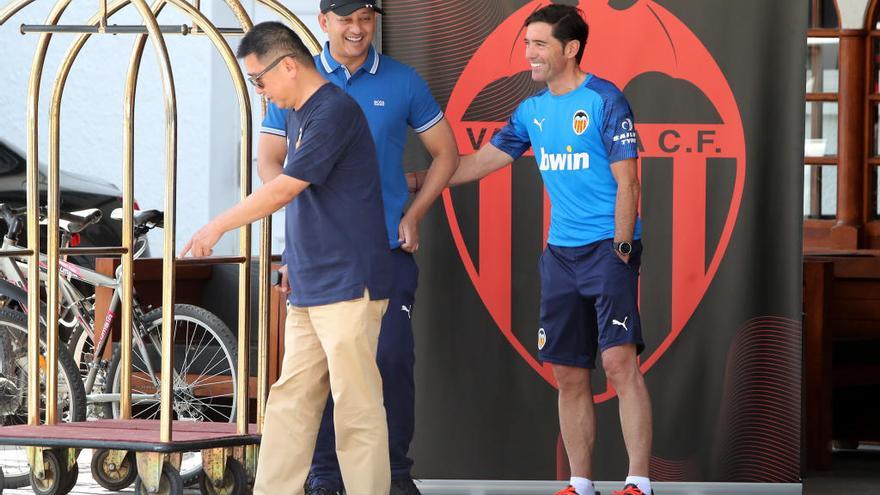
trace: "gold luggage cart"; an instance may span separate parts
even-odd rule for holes
[[[28,315],[40,315],[40,256],[38,140],[38,115],[41,79],[49,44],[54,33],[79,34],[60,64],[49,109],[49,164],[48,181],[46,363],[40,361],[40,318],[28,318],[28,424],[0,427],[0,445],[26,446],[34,491],[49,495],[69,493],[76,481],[78,452],[83,448],[110,449],[101,462],[111,477],[137,469],[136,493],[179,495],[184,489],[178,472],[182,452],[200,451],[206,482],[202,484],[202,492],[227,495],[245,493],[254,476],[268,389],[267,376],[271,240],[271,217],[262,220],[259,259],[259,330],[256,424],[248,424],[249,337],[251,238],[250,225],[239,229],[240,256],[177,260],[174,254],[177,168],[177,104],[172,70],[164,37],[168,35],[207,35],[227,65],[238,98],[241,124],[241,199],[250,194],[252,146],[251,106],[244,78],[225,36],[241,35],[252,27],[251,19],[238,0],[224,0],[241,25],[234,28],[218,28],[200,11],[199,0],[157,0],[149,7],[145,0],[99,0],[98,12],[83,25],[63,25],[58,23],[72,0],[57,0],[43,25],[21,25],[21,33],[40,33],[29,79],[27,103],[27,175],[28,249],[0,254],[28,258]],[[122,294],[133,294],[133,193],[135,92],[141,59],[148,37],[158,57],[165,105],[165,178],[162,321],[173,321],[175,268],[181,264],[239,264],[238,352],[236,389],[236,423],[172,422],[172,380],[160,380],[160,420],[131,419],[131,367],[132,317],[130,297],[123,297],[121,317],[121,382],[120,419],[67,423],[58,423],[57,374],[59,303],[59,258],[64,255],[120,255],[123,273]],[[121,248],[59,248],[59,158],[60,104],[67,77],[78,54],[92,35],[133,34],[136,38],[125,86],[123,162],[123,235]],[[292,27],[314,53],[318,53],[320,45],[297,17],[278,0],[258,0]],[[172,325],[162,325],[161,377],[173,376]],[[143,19],[144,25],[110,25],[109,18],[131,3]],[[157,17],[168,4],[186,14],[192,25],[158,25]],[[14,0],[0,10],[1,26],[35,0]],[[44,372],[46,386],[45,421],[41,421],[40,370]]]

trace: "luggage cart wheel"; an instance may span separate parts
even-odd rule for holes
[[[60,493],[65,494],[69,493],[75,486],[78,480],[79,468],[78,463],[75,463],[72,467],[68,468],[68,471],[64,481],[65,481],[63,489]]]
[[[148,492],[140,477],[137,477],[134,484],[134,491],[135,495],[182,495],[184,487],[183,482],[178,470],[166,462],[162,468],[159,484],[159,490],[154,493]]]
[[[32,469],[30,478],[32,488],[35,494],[40,495],[65,495],[72,486],[69,482],[69,477],[66,464],[62,464],[54,451],[50,450],[45,450],[42,455],[43,459],[43,476],[38,478]]]
[[[242,495],[246,493],[248,486],[248,480],[247,473],[243,465],[236,458],[228,457],[226,463],[222,479],[219,484],[209,478],[209,477],[204,471],[200,474],[199,481],[199,488],[202,495]]]
[[[107,449],[97,449],[94,453],[91,462],[91,471],[93,478],[99,485],[108,490],[116,492],[121,491],[127,488],[133,483],[137,477],[137,466],[134,452],[114,451]]]

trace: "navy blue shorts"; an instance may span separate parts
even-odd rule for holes
[[[638,310],[638,279],[642,248],[641,241],[633,241],[633,250],[628,264],[623,262],[614,251],[611,238],[579,247],[563,247],[548,245],[539,261],[541,284],[540,328],[538,334],[539,360],[547,362],[590,369],[595,368],[597,353],[612,347],[634,343],[639,354],[644,348]]]

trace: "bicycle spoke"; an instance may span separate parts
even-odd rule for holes
[[[226,354],[224,353],[222,357],[218,362],[207,369],[201,374],[198,379],[191,384],[191,386],[194,386],[205,379],[211,378],[215,376],[227,376],[227,374],[219,372],[209,375],[208,376],[207,372],[211,371],[219,365],[222,365],[226,360]],[[229,371],[229,376],[233,375],[232,374],[232,367],[228,367],[224,370],[221,370],[222,372]],[[218,349],[218,351],[222,351],[222,349]]]
[[[132,418],[137,419],[157,419],[160,417],[161,409],[160,403],[156,402],[145,403],[145,402],[139,403],[137,408],[135,408],[133,403]]]
[[[212,410],[218,414],[228,418],[227,414],[223,412],[209,404],[199,401],[199,404],[203,407]]]
[[[231,410],[233,409],[233,406],[229,404],[219,403],[219,400],[231,398],[231,395],[223,395],[197,396],[195,400],[203,401],[207,404],[211,404],[215,407],[223,408]]]
[[[133,415],[134,418],[147,419],[151,419],[157,417],[159,412],[160,406],[157,402],[153,404],[151,404],[141,411]]]
[[[189,343],[186,347],[185,353],[181,361],[181,370],[180,370],[182,374],[186,374],[188,372],[188,368],[187,363],[193,362],[196,360],[194,355],[191,362],[188,358],[189,358],[190,349],[194,347],[193,343]],[[195,332],[187,332],[187,337],[192,336],[194,340]],[[185,339],[185,341],[190,339]]]
[[[232,378],[228,378],[230,379],[209,382],[210,384],[201,385],[199,384],[202,380],[195,381],[189,386],[194,390],[204,387],[215,386],[226,384],[233,384],[236,382]],[[219,376],[227,376],[225,375],[216,375]]]
[[[232,396],[228,394],[221,394],[223,395],[200,396],[196,396],[195,400],[213,404],[217,407],[221,407],[231,409],[234,407],[232,405],[224,404],[218,404],[212,401],[215,399],[219,399],[228,398]]]
[[[161,405],[158,396],[157,382],[164,378],[171,380],[174,393],[172,405],[175,419],[197,421],[230,421],[234,416],[236,399],[235,380],[236,366],[234,355],[229,346],[233,340],[228,329],[223,326],[218,334],[214,329],[215,320],[202,320],[197,307],[195,313],[188,313],[189,308],[185,307],[175,314],[171,336],[175,350],[181,350],[173,358],[172,377],[162,377],[157,364],[161,361],[161,346],[162,319],[158,311],[151,312],[149,317],[141,322],[149,329],[143,340],[149,363],[143,357],[133,359],[132,389],[137,393],[151,394],[155,399],[134,401],[133,416],[139,418],[155,418],[159,416]],[[197,470],[201,464],[197,455],[194,466]],[[195,395],[199,390],[211,395],[199,396]],[[118,388],[118,377],[114,377],[114,384]]]
[[[186,345],[185,350],[185,352],[183,360],[184,363],[187,362],[187,358],[189,355],[190,348],[192,347],[192,342],[193,341],[188,338],[192,336],[194,339],[194,334],[188,333],[185,337],[184,341]]]
[[[199,341],[199,349],[200,349],[194,356],[193,354],[192,362],[196,362],[198,357],[202,354],[201,353],[209,346],[203,346],[202,343],[203,343],[205,338],[210,336],[209,335],[208,331],[203,331],[201,337]],[[212,338],[213,340],[213,336],[209,337]]]

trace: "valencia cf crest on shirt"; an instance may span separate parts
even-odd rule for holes
[[[587,113],[583,110],[578,110],[574,115],[572,123],[573,130],[577,136],[582,135],[586,130],[589,124],[589,117]]]

